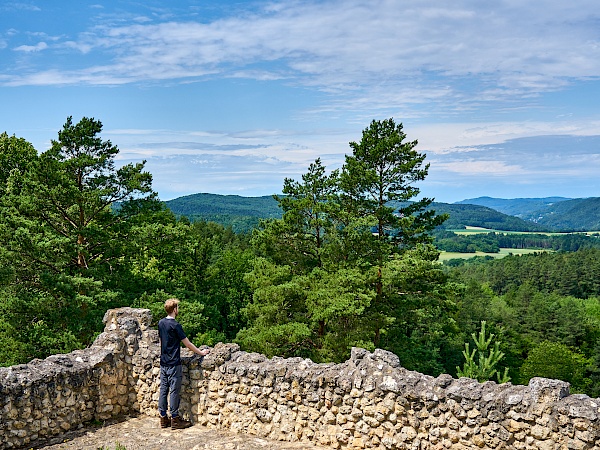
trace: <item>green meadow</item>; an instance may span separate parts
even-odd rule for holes
[[[527,235],[528,234],[539,234],[551,236],[556,236],[570,234],[581,234],[592,235],[600,233],[599,231],[566,232],[549,232],[511,231],[499,230],[480,227],[471,226],[467,226],[463,229],[456,229],[448,230],[460,235],[469,235],[490,233],[509,234]]]
[[[533,253],[538,252],[538,253],[546,251],[546,250],[506,248],[501,248],[498,253],[492,253],[476,252],[472,253],[450,252],[441,251],[439,258],[441,262],[456,258],[467,259],[477,256],[490,256],[494,258],[502,258],[509,255],[520,255]]]
[[[478,251],[470,253],[454,252],[441,251],[439,259],[441,262],[456,258],[467,259],[477,256],[490,256],[494,258],[502,258],[509,255],[520,255],[538,252],[548,251],[550,250],[532,249],[508,248],[501,248],[498,253],[487,253]],[[468,226],[463,229],[459,229],[447,230],[453,232],[458,235],[464,235],[462,236],[491,233],[495,233],[507,235],[512,234],[518,235],[539,234],[550,236],[558,236],[572,234],[598,235],[599,231],[571,232],[528,232],[506,231],[472,226]]]

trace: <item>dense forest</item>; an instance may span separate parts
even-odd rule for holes
[[[352,141],[342,169],[328,171],[317,158],[300,180],[285,179],[281,196],[274,197],[282,214],[259,220],[251,232],[242,233],[210,221],[193,221],[172,212],[152,189],[152,175],[144,170],[144,163],[116,167],[117,146],[101,138],[102,122],[85,117],[75,124],[69,117],[50,149],[39,154],[25,139],[0,134],[0,365],[12,365],[89,345],[103,328],[102,317],[107,309],[122,306],[150,308],[156,322],[163,316],[163,301],[173,295],[182,300],[180,322],[196,345],[234,340],[245,350],[274,355],[308,357],[318,362],[347,360],[352,346],[387,349],[397,354],[404,367],[421,372],[525,383],[535,375],[569,380],[574,391],[600,396],[600,249],[584,244],[558,248],[547,235],[529,237],[558,251],[490,260],[479,258],[444,265],[438,262],[439,250],[432,242],[448,215],[436,213],[432,199],[419,197],[418,183],[427,177],[429,165],[393,119],[371,122],[357,143]],[[493,234],[475,238],[492,247],[516,236]]]
[[[201,194],[194,194],[177,198],[165,202],[166,206],[178,217],[185,217],[193,222],[201,221],[218,223],[233,230],[237,233],[250,233],[258,226],[260,219],[271,218],[281,218],[282,213],[277,201],[271,196],[255,197],[250,198],[233,195],[219,195],[205,193]]]

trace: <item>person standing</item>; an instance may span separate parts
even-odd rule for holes
[[[182,370],[180,352],[180,342],[193,352],[204,357],[209,353],[210,349],[200,350],[186,336],[181,325],[177,322],[176,318],[179,312],[179,299],[171,298],[166,301],[164,306],[167,316],[159,321],[158,328],[161,348],[160,365],[160,388],[158,406],[161,428],[183,429],[191,426],[191,422],[183,419],[179,416],[180,391],[182,380]],[[167,414],[167,406],[169,406],[171,419]]]

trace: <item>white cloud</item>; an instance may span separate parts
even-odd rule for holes
[[[206,192],[222,194],[235,194],[244,196],[269,195],[281,192],[284,177],[298,175],[298,168],[286,161],[258,156],[214,155],[203,153],[198,155],[175,155],[168,157],[151,157],[147,159],[146,169],[153,173],[159,169],[161,177],[154,180],[153,187],[160,193],[162,201],[191,193]]]
[[[517,122],[513,121],[499,122],[483,122],[475,123],[469,122],[414,124],[405,127],[409,139],[418,139],[419,143],[418,149],[433,154],[442,154],[467,152],[478,146],[500,143],[513,139],[543,135],[600,136],[600,120],[561,120],[554,121],[533,121]]]
[[[455,162],[441,163],[437,165],[436,169],[469,176],[495,176],[516,176],[525,173],[524,169],[518,165],[508,164],[502,161],[487,160],[473,161],[466,160]]]
[[[37,52],[44,50],[48,48],[48,45],[44,42],[39,42],[38,44],[34,45],[22,45],[14,48],[15,51],[26,52],[26,53]]]
[[[185,21],[155,22],[89,30],[76,41],[70,40],[68,45],[86,52],[93,50],[103,51],[108,57],[105,64],[68,73],[62,78],[90,84],[118,84],[145,80],[190,79],[215,74],[234,77],[245,76],[263,80],[284,78],[329,92],[341,93],[351,92],[356,99],[350,109],[371,105],[373,109],[406,103],[445,100],[449,104],[475,97],[491,100],[560,88],[573,79],[600,76],[600,36],[597,32],[597,2],[589,0],[566,2],[543,0],[536,3],[501,1],[490,4],[460,0],[453,2],[411,0],[401,3],[391,0],[335,0],[324,2],[283,2],[265,5],[265,9],[235,17],[226,17],[209,23]],[[475,80],[481,85],[474,92],[460,84],[462,79]],[[13,84],[30,84],[35,76],[23,76]],[[332,103],[333,108],[345,107],[343,103]],[[387,102],[382,95],[385,91],[390,94]],[[257,71],[253,64],[264,64]]]
[[[39,7],[30,3],[14,2],[7,2],[3,5],[0,5],[0,11],[4,10],[7,11],[21,10],[28,11],[33,11],[38,12],[42,10]]]
[[[65,48],[74,49],[82,53],[82,54],[86,54],[90,52],[93,48],[91,44],[80,41],[79,42],[75,41],[66,41],[62,44]]]
[[[251,4],[254,9],[211,20],[199,15],[182,18],[168,11],[127,11],[118,17],[115,11],[103,11],[100,23],[75,36],[65,29],[65,35],[51,41],[51,34],[20,32],[46,42],[14,48],[21,53],[42,52],[47,59],[12,56],[26,62],[0,73],[0,86],[109,85],[137,84],[164,85],[164,80],[185,83],[245,78],[267,83],[274,82],[320,91],[320,104],[297,102],[290,118],[274,124],[257,119],[236,127],[232,118],[223,119],[223,129],[179,130],[180,125],[157,130],[139,128],[106,130],[105,134],[121,147],[120,161],[146,159],[162,196],[200,192],[266,194],[280,190],[285,175],[297,179],[318,155],[329,169],[341,166],[350,141],[360,140],[360,132],[373,118],[394,117],[402,119],[409,140],[419,139],[418,150],[427,154],[431,167],[429,184],[484,186],[489,179],[511,186],[527,183],[550,189],[554,184],[598,183],[600,143],[576,140],[600,133],[600,119],[575,110],[573,117],[567,104],[540,119],[535,114],[546,107],[539,94],[564,89],[579,80],[600,80],[600,11],[595,0],[517,2],[513,0],[490,2],[423,0],[373,0],[283,1]],[[532,137],[552,134],[570,135],[569,139]],[[16,30],[3,34],[11,48]],[[126,121],[124,126],[143,127],[144,121]],[[301,131],[284,127],[305,126]],[[494,111],[484,110],[493,103]]]
[[[600,170],[600,136],[537,136],[508,140],[500,144],[472,146],[465,152],[453,152],[429,154],[427,160],[431,165],[428,178],[422,186],[423,195],[435,197],[439,201],[449,202],[486,195],[506,198],[529,197],[544,197],[557,195],[575,198],[581,197],[598,196],[598,174]]]

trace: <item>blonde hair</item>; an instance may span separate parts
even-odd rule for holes
[[[171,314],[178,305],[180,301],[178,299],[174,298],[169,298],[171,299],[166,300],[164,307],[167,314]]]

